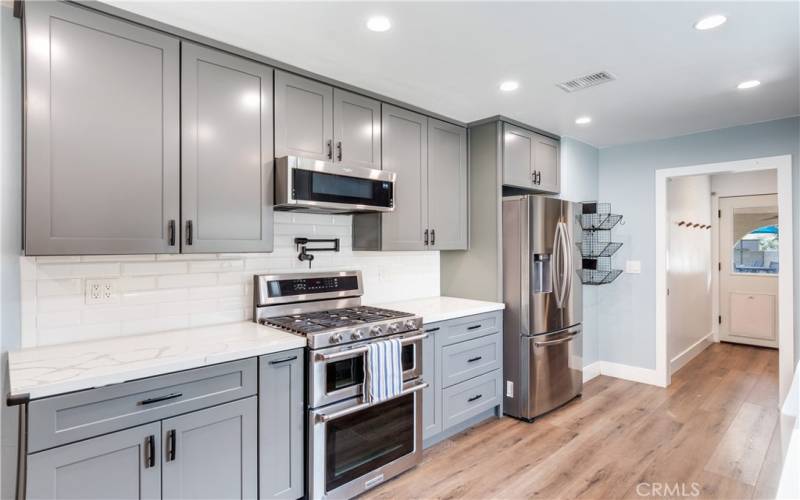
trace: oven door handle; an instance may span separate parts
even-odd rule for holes
[[[316,354],[315,359],[318,361],[329,361],[349,357],[355,354],[362,354],[368,352],[368,346],[361,347],[329,354]],[[400,339],[402,345],[424,339],[428,337],[427,333],[421,334]]]
[[[404,390],[396,397],[372,403],[362,403],[334,413],[326,414],[316,414],[315,419],[317,423],[324,423],[361,411],[370,407],[371,406],[379,404],[411,394],[426,388],[430,385],[425,382],[421,382],[410,388]]]

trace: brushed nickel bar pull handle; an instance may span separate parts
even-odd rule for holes
[[[344,410],[328,414],[317,414],[315,420],[319,423],[324,423],[361,411],[372,406],[396,399],[416,392],[428,387],[429,383],[423,382],[418,384],[417,384],[412,387],[401,392],[397,397],[373,403],[362,403]]]
[[[534,346],[537,347],[545,346],[556,345],[568,342],[574,339],[577,333],[573,333],[568,337],[550,341],[534,342]]]

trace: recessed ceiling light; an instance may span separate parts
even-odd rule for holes
[[[713,15],[704,18],[700,20],[694,24],[694,28],[698,30],[708,30],[716,28],[724,24],[727,20],[726,16],[722,15]]]
[[[739,83],[737,86],[738,89],[748,89],[753,88],[758,86],[762,83],[761,82],[757,80],[750,80]]]
[[[575,120],[575,123],[579,125],[586,125],[592,122],[592,118],[588,116],[581,116]]]
[[[367,22],[367,28],[372,31],[377,32],[383,32],[388,31],[391,27],[391,22],[387,17],[383,16],[374,16],[369,18]]]
[[[507,92],[510,92],[518,89],[519,87],[519,83],[515,81],[505,81],[500,84],[500,90]]]

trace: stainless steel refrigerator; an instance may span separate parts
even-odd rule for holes
[[[536,195],[507,197],[503,199],[503,284],[505,308],[504,315],[504,413],[528,421],[567,402],[582,392],[582,286],[577,272],[582,262],[577,244],[581,234],[578,220],[579,204]]]

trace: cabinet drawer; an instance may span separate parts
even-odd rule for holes
[[[447,346],[442,349],[442,387],[448,387],[499,368],[502,351],[501,335],[496,333],[487,336]]]
[[[178,372],[29,402],[29,420],[28,449],[30,453],[176,415],[257,394],[257,362],[255,358]]]
[[[430,331],[434,329],[438,329],[439,333],[437,333],[441,340],[441,345],[445,346],[456,343],[477,338],[500,331],[500,312],[493,312],[491,313],[474,315],[442,322],[425,325],[425,330]]]
[[[499,404],[501,395],[501,370],[496,370],[450,387],[443,390],[443,425],[444,429],[451,427]]]

